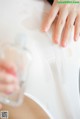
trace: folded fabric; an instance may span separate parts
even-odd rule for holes
[[[42,102],[51,113],[52,114],[54,119],[80,119],[80,105],[79,86],[79,78],[80,58],[80,40],[77,41],[79,42],[74,43],[73,38],[73,32],[72,30],[71,36],[69,40],[68,46],[66,48],[62,48],[52,43],[51,34],[51,28],[50,31],[46,33],[42,33],[40,30],[42,19],[44,17],[48,14],[48,10],[49,10],[51,6],[48,2],[41,0],[16,0],[12,1],[10,0],[4,1],[4,0],[0,2],[0,16],[1,14],[0,23],[0,33],[1,31],[0,39],[10,40],[10,42],[12,38],[14,42],[14,37],[16,33],[24,32],[27,36],[28,40],[27,41],[27,46],[31,51],[33,56],[33,60],[31,68],[29,73],[29,77],[27,80],[26,88],[26,92],[27,92],[36,97]]]

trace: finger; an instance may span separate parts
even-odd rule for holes
[[[56,19],[55,19],[53,24],[52,25],[52,40],[54,41],[55,29],[57,21],[57,16]],[[56,44],[58,43],[56,42],[55,42]]]
[[[4,93],[8,93],[6,94],[11,93],[13,93],[16,89],[16,91],[20,89],[21,88],[17,85],[15,85],[11,84],[13,85],[7,84],[8,85],[4,84],[0,84],[0,92]]]
[[[5,72],[0,72],[0,83],[3,83],[7,84],[11,83],[14,84],[18,84],[18,79],[12,75],[8,74]]]
[[[10,62],[6,61],[2,59],[1,61],[0,59],[0,69],[4,69],[8,71],[11,71],[16,72],[16,66]]]
[[[0,111],[2,108],[2,104],[0,104]]]
[[[76,19],[75,23],[74,36],[74,40],[77,41],[80,35],[80,14],[79,14]]]
[[[64,47],[66,46],[70,36],[73,26],[76,16],[74,13],[76,13],[74,12],[72,13],[70,13],[67,19],[66,24],[65,26],[63,35],[60,45]]]
[[[59,10],[59,6],[54,4],[53,5],[49,13],[49,15],[42,27],[42,31],[48,31],[51,25],[54,21],[57,15]]]
[[[13,92],[14,90],[14,85],[8,85],[10,84],[4,85],[6,84],[0,84],[0,92]]]
[[[68,15],[68,10],[61,9],[59,14],[55,28],[55,29],[54,33],[55,31],[53,38],[54,43],[58,43],[58,40],[59,42],[61,37],[62,31],[63,30],[66,20],[66,19]]]

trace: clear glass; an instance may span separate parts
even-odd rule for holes
[[[1,58],[2,58],[15,64],[17,68],[17,76],[19,81],[20,89],[20,90],[13,92],[15,93],[9,94],[0,93],[0,102],[6,104],[13,106],[17,106],[21,104],[23,101],[24,93],[26,86],[26,82],[28,74],[30,63],[31,65],[31,54],[29,50],[25,47],[22,47],[18,45],[17,46],[14,44],[4,44],[1,46],[0,47]]]

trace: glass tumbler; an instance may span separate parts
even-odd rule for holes
[[[16,74],[19,81],[19,85],[20,89],[17,91],[12,92],[14,93],[9,94],[1,93],[0,91],[0,102],[4,104],[7,104],[11,106],[16,106],[20,105],[23,101],[24,93],[26,86],[26,82],[28,74],[29,69],[31,62],[32,58],[31,56],[31,52],[27,49],[26,45],[27,41],[27,39],[25,35],[19,34],[18,36],[17,34],[16,41],[15,39],[14,43],[10,44],[12,43],[8,44],[10,43],[2,43],[0,46],[1,59],[4,59],[9,62],[9,61],[15,64],[17,69]]]

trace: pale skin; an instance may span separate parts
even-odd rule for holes
[[[73,26],[74,24],[74,41],[77,41],[80,35],[80,4],[59,4],[58,5],[57,0],[54,0],[54,1],[53,5],[52,5],[48,15],[42,26],[42,31],[46,31],[45,32],[49,31],[49,30],[52,25],[53,28],[53,24],[55,24],[55,28],[54,35],[52,35],[53,42],[56,44],[58,44],[63,47],[67,46],[70,35],[72,31]]]
[[[8,95],[14,92],[15,91],[19,90],[19,83],[17,77],[14,75],[12,74],[16,74],[16,66],[12,63],[8,62],[4,60],[0,60],[0,92],[3,93],[7,94]],[[2,109],[2,104],[0,104],[0,109]],[[10,73],[11,72],[13,73]]]

